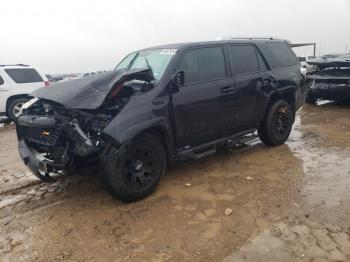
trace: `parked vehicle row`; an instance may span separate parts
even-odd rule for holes
[[[97,72],[87,72],[85,73],[74,73],[65,75],[65,77],[60,81],[68,81],[73,80],[79,78],[90,76],[97,74]]]
[[[96,72],[76,73],[66,74],[48,74],[46,75],[50,82],[55,82],[72,80],[83,77],[91,76],[105,71],[98,71]]]
[[[288,139],[295,118],[295,114],[305,101],[306,91],[298,60],[286,41],[266,39],[254,40],[223,41],[173,44],[140,50],[131,53],[112,71],[70,81],[56,83],[47,88],[41,88],[31,94],[34,98],[22,107],[22,115],[18,117],[17,128],[20,157],[36,176],[45,181],[51,181],[53,173],[68,174],[74,173],[75,168],[83,163],[98,162],[100,174],[108,191],[116,197],[126,202],[136,201],[152,193],[156,188],[168,164],[187,158],[200,158],[213,153],[219,148],[243,143],[256,138],[255,131],[266,146],[278,146]]]
[[[315,58],[314,56],[309,56],[310,55],[306,56],[299,56],[298,59],[301,65],[301,68],[304,73],[305,71],[305,74],[309,71],[313,69],[313,66],[308,63],[308,61]]]
[[[41,87],[46,87],[51,83],[71,80],[83,77],[91,76],[103,72],[103,71],[92,72],[66,75],[62,74],[53,75],[49,74],[45,75],[37,68],[32,66],[20,64],[14,65],[0,65],[0,116],[5,116],[9,118],[14,122],[20,114],[24,103],[30,100],[29,94]]]

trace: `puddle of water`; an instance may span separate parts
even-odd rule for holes
[[[334,102],[330,100],[318,100],[317,103],[318,106],[320,106],[328,104]]]
[[[303,205],[310,208],[310,211],[320,215],[325,219],[338,220],[346,216],[345,206],[349,210],[350,195],[349,191],[350,185],[350,152],[349,148],[330,147],[314,146],[309,140],[307,144],[303,137],[305,137],[303,126],[308,124],[303,121],[301,114],[298,114],[296,120],[291,136],[287,144],[296,157],[301,160],[305,176],[302,179],[301,193],[303,197]],[[333,211],[338,213],[337,215]]]

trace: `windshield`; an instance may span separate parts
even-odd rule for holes
[[[147,50],[136,52],[130,54],[121,61],[115,69],[115,70],[120,69],[137,69],[148,68],[152,69],[154,77],[157,81],[161,78],[171,59],[177,50],[175,49],[154,49],[152,50]]]

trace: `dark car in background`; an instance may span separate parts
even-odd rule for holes
[[[334,55],[330,56],[326,56],[319,58],[311,60],[308,63],[317,69],[307,75],[310,85],[310,89],[308,92],[306,101],[310,103],[315,103],[319,99],[323,99],[341,101],[350,101],[350,55]]]
[[[19,142],[19,152],[25,164],[42,180],[50,181],[53,173],[71,173],[76,167],[95,160],[98,164],[100,174],[108,191],[121,200],[127,202],[135,201],[147,196],[154,191],[165,171],[167,165],[178,160],[193,158],[197,159],[213,153],[219,148],[239,144],[256,138],[255,131],[266,146],[277,146],[282,144],[288,139],[295,117],[296,112],[304,102],[306,93],[303,76],[300,71],[300,63],[286,41],[269,39],[238,40],[173,44],[149,48],[131,53],[112,71],[52,85],[48,88],[41,89],[31,94],[34,98],[23,107],[23,112],[17,123],[17,131]]]

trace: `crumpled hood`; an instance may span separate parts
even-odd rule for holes
[[[149,81],[153,80],[153,75],[151,69],[140,69],[128,70],[122,69],[98,74],[69,81],[56,83],[39,89],[30,94],[35,97],[54,101],[61,104],[67,108],[78,109],[96,109],[102,105],[105,99],[115,84],[135,79]]]
[[[344,55],[346,56],[341,56],[334,58],[320,58],[312,59],[307,61],[308,64],[317,66],[321,69],[323,69],[335,67],[350,67],[350,55]]]

